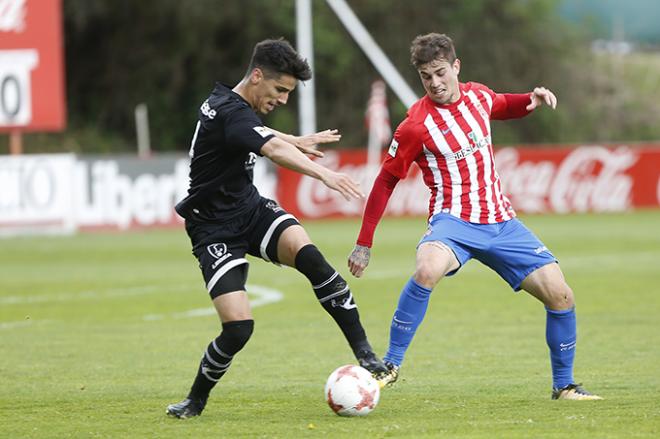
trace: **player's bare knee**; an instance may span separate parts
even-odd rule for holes
[[[441,279],[445,275],[445,270],[441,267],[434,266],[433,264],[423,263],[418,265],[414,274],[414,280],[420,285],[426,288],[433,288]]]
[[[551,309],[556,310],[563,310],[572,308],[575,304],[573,290],[563,281],[559,282],[549,282],[544,285],[544,297],[546,297],[546,301],[545,305]]]
[[[277,252],[279,261],[284,264],[290,266],[295,266],[295,260],[298,253],[302,248],[312,243],[303,227],[299,225],[297,225],[286,228],[280,237],[278,243]]]

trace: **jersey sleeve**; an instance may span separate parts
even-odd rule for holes
[[[404,179],[407,175],[409,168],[421,151],[422,147],[422,139],[412,119],[408,116],[397,128],[395,132],[382,168],[399,179]]]
[[[236,147],[243,148],[260,156],[262,155],[260,152],[262,146],[269,140],[275,136],[274,133],[264,126],[260,119],[250,110],[246,108],[235,112],[228,116],[225,122],[225,134],[227,143]]]
[[[517,94],[505,93],[501,94],[495,92],[486,86],[478,83],[472,83],[473,87],[486,93],[490,96],[492,101],[491,110],[491,119],[496,120],[501,120],[521,118],[529,114],[531,112],[525,108],[530,104],[530,93]]]
[[[375,230],[383,215],[390,197],[399,179],[387,171],[383,168],[377,177],[369,196],[366,204],[361,227],[356,244],[368,247],[372,247]]]

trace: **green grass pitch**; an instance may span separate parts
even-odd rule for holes
[[[551,386],[543,306],[525,293],[515,295],[497,275],[473,260],[457,276],[443,280],[433,293],[429,311],[408,353],[399,384],[382,392],[379,406],[367,418],[339,418],[323,402],[325,377],[337,366],[355,361],[338,330],[316,301],[306,280],[298,273],[251,259],[249,282],[255,300],[264,300],[263,291],[281,291],[281,300],[255,307],[256,333],[215,390],[202,417],[184,421],[165,417],[165,406],[186,396],[203,349],[219,332],[217,317],[202,312],[211,306],[183,229],[126,233],[80,234],[73,237],[32,237],[0,240],[0,438],[118,437],[267,437],[271,438],[324,437],[619,438],[660,438],[660,210],[623,214],[522,217],[558,257],[577,300],[579,338],[575,370],[576,378],[606,400],[593,402],[550,401]],[[373,346],[382,354],[386,347],[390,320],[401,288],[414,269],[414,246],[425,230],[425,219],[386,219],[378,229],[370,267],[362,279],[352,279],[345,265],[359,226],[357,221],[309,222],[305,225],[313,240],[350,283]]]

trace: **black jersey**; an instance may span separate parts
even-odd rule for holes
[[[245,100],[225,85],[217,83],[210,96],[202,104],[198,113],[198,121],[191,145],[190,185],[187,196],[175,206],[177,213],[186,219],[207,222],[223,223],[245,215],[256,206],[260,198],[259,194],[252,181],[254,164],[262,146],[275,135],[262,125],[263,123]]]

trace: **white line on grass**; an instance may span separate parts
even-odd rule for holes
[[[12,329],[17,328],[28,326],[32,324],[32,321],[28,320],[22,320],[24,321],[4,322],[0,322],[0,330]]]
[[[0,305],[30,304],[37,303],[62,302],[67,302],[79,300],[89,300],[111,298],[136,296],[174,290],[180,290],[184,288],[184,285],[168,286],[159,286],[151,285],[149,286],[143,286],[116,288],[101,290],[90,290],[77,293],[43,294],[30,295],[30,294],[0,297]]]
[[[281,301],[284,296],[279,290],[257,285],[247,285],[248,296],[257,296],[250,298],[250,305],[253,308]],[[150,321],[161,320],[168,317],[176,319],[198,317],[216,315],[216,311],[214,307],[205,307],[203,308],[197,308],[182,312],[167,314],[150,314],[143,316],[143,320]]]
[[[46,324],[54,322],[54,320],[47,319],[34,321],[36,320],[29,318],[24,319],[16,321],[4,322],[0,322],[0,330],[8,330],[20,328],[30,327],[36,325],[40,326]]]

